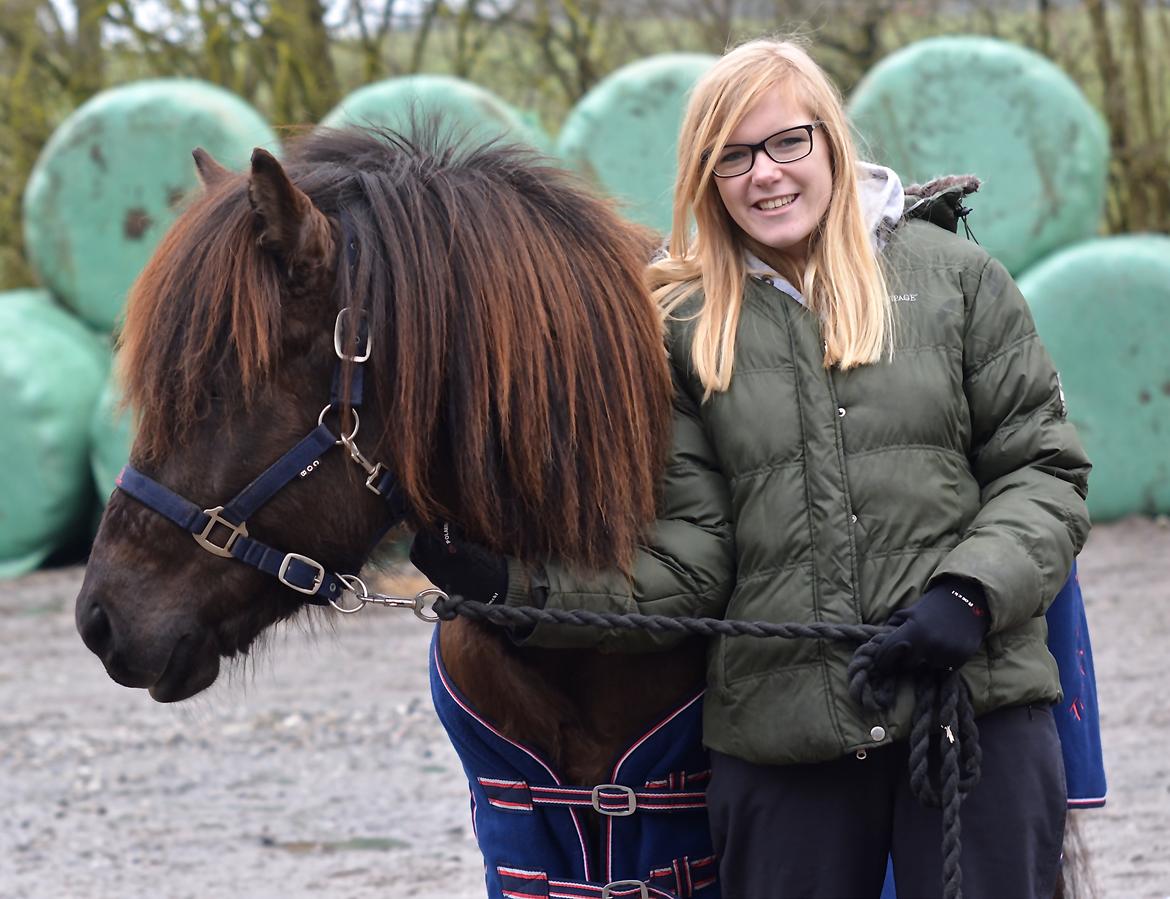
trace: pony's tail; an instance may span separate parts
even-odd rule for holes
[[[1059,872],[1057,886],[1053,899],[1096,899],[1099,895],[1091,863],[1091,857],[1079,821],[1079,813],[1073,809],[1068,815],[1063,846],[1062,864]]]

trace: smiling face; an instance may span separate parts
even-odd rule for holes
[[[832,191],[832,168],[828,141],[822,126],[812,132],[813,148],[809,155],[793,162],[777,163],[762,150],[756,150],[753,167],[746,173],[735,177],[714,179],[719,194],[728,213],[746,236],[764,247],[780,251],[801,261],[807,257],[808,241],[827,211]],[[779,87],[772,87],[747,113],[730,134],[727,144],[755,144],[784,129],[812,123],[816,118]]]

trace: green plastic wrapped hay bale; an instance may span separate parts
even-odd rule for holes
[[[111,331],[120,317],[129,287],[176,216],[181,202],[197,183],[190,151],[201,145],[228,167],[242,168],[256,145],[276,150],[277,138],[262,117],[243,100],[216,86],[195,80],[166,79],[143,81],[105,91],[81,106],[58,128],[44,148],[32,172],[24,198],[24,234],[29,259],[42,282],[89,323],[100,330]]]
[[[623,203],[623,212],[632,220],[666,233],[671,227],[672,195],[677,163],[677,139],[689,91],[701,75],[714,63],[715,57],[702,54],[663,54],[627,65],[605,78],[580,100],[568,116],[558,138],[558,152],[566,162]]]
[[[10,304],[19,305],[28,303],[50,305],[55,305],[56,301],[49,291],[39,288],[23,288],[0,292],[0,304]]]
[[[1109,142],[1104,122],[1069,77],[1041,55],[1005,42],[979,37],[946,37],[920,41],[889,56],[867,74],[850,98],[849,113],[863,140],[863,155],[894,168],[907,182],[923,181],[945,173],[972,173],[983,179],[984,185],[970,203],[974,210],[968,221],[982,244],[1016,274],[1052,251],[1098,234],[1106,187]]]
[[[114,489],[118,475],[128,460],[134,432],[132,412],[121,405],[122,395],[116,371],[112,369],[98,398],[90,424],[90,461],[93,478],[99,499],[104,504]]]
[[[361,88],[346,97],[321,120],[321,126],[336,128],[351,125],[376,125],[409,135],[414,125],[424,123],[430,115],[440,117],[443,126],[454,130],[456,134],[466,133],[469,139],[480,143],[499,138],[527,143],[547,153],[551,147],[551,140],[534,121],[533,116],[515,109],[487,90],[463,79],[442,75],[413,75],[384,80]]]
[[[528,130],[528,139],[540,150],[550,156],[555,154],[556,142],[544,127],[539,114],[534,110],[517,107],[510,107],[511,111],[518,117]]]
[[[78,530],[86,527],[93,496],[88,460],[89,422],[108,369],[110,352],[104,341],[67,312],[37,291],[15,291],[0,294],[0,419],[6,423],[0,438],[0,578],[14,577],[36,568],[47,556],[76,537]]]
[[[1170,513],[1170,330],[1170,237],[1136,235],[1087,241],[1052,256],[1020,277],[1020,286],[1030,304],[1039,331],[1060,370],[1069,412],[1093,463],[1088,502],[1094,520],[1104,521],[1135,513]]]

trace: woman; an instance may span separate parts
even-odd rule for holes
[[[666,486],[667,516],[629,584],[614,572],[586,580],[551,563],[536,573],[499,562],[490,576],[451,581],[452,562],[429,537],[415,548],[422,570],[470,594],[498,593],[511,603],[688,614],[779,622],[896,623],[875,664],[888,673],[961,667],[979,717],[983,779],[963,804],[963,876],[967,897],[1052,896],[1058,868],[1066,807],[1060,747],[1050,707],[1060,695],[1057,669],[1045,646],[1044,611],[1065,580],[1090,527],[1083,500],[1089,466],[1066,414],[1056,373],[1009,274],[977,246],[903,212],[903,189],[892,171],[858,164],[839,94],[804,50],[789,41],[755,40],[728,52],[696,85],[683,122],[669,253],[649,267],[651,285],[667,316],[669,350],[679,390],[679,434],[687,447]],[[832,642],[720,638],[710,650],[703,736],[713,758],[708,801],[724,899],[878,896],[890,853],[900,897],[937,895],[940,882],[940,815],[911,798],[906,762],[913,688],[907,676],[888,714],[866,714],[849,696],[845,674],[854,647]],[[730,502],[736,569],[729,601],[722,589],[686,590],[687,572],[702,586],[715,583],[707,564],[670,540],[689,503],[713,508]],[[555,644],[572,638],[623,647],[622,636],[595,632],[573,638],[539,628],[530,638]]]

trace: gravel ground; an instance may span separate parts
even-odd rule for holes
[[[459,766],[430,707],[425,661],[430,629],[405,612],[372,609],[352,618],[320,619],[315,627],[286,627],[254,661],[202,696],[177,706],[156,705],[144,693],[115,686],[75,634],[71,609],[82,572],[76,568],[42,572],[0,586],[0,801],[0,898],[89,899],[218,897],[471,899],[483,895],[481,863],[470,831],[466,789]],[[1081,815],[1100,897],[1170,899],[1170,705],[1157,679],[1170,635],[1170,525],[1135,518],[1096,529],[1079,565],[1094,636],[1110,783],[1109,805]]]

